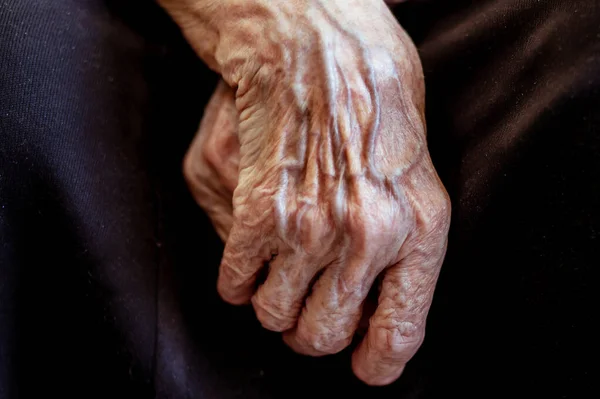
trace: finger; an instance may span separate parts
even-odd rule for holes
[[[203,155],[209,164],[216,172],[227,189],[232,193],[237,185],[238,181],[238,171],[240,152],[240,144],[238,138],[238,112],[235,105],[235,91],[221,82],[218,87],[211,101],[213,105],[210,109],[213,114],[212,117],[213,123],[205,129],[206,138],[206,142],[203,148]]]
[[[320,356],[339,352],[349,345],[358,326],[362,312],[362,305],[377,274],[376,268],[369,265],[364,258],[357,258],[349,262],[340,262],[329,266],[316,283],[299,318],[296,328],[284,334],[284,341],[295,351],[299,353],[314,356]]]
[[[215,203],[214,207],[210,208],[210,210],[207,210],[208,215],[218,236],[224,242],[228,241],[227,240],[233,223],[233,219],[227,203],[220,202],[220,198],[217,198],[214,203]]]
[[[269,241],[265,235],[234,220],[234,223],[225,246],[224,252],[220,267],[217,288],[219,293],[224,300],[232,304],[245,304],[249,302],[256,289],[256,280],[259,273],[276,250],[266,245]]]
[[[213,226],[223,241],[226,241],[233,222],[232,192],[227,189],[219,177],[217,173],[206,161],[195,147],[194,143],[186,155],[184,162],[184,175],[190,191],[198,205],[204,210],[211,220]]]
[[[233,224],[233,211],[231,201],[231,195],[214,176],[206,176],[200,180],[193,182],[188,179],[190,190],[195,200],[206,213],[210,219],[215,230],[224,243],[226,242]],[[205,171],[211,170],[207,167]]]
[[[231,111],[231,89],[221,81],[205,110],[201,125],[184,159],[184,175],[194,198],[207,214],[221,239],[226,242],[233,222],[232,194],[237,182],[237,163],[239,159],[239,144],[236,137],[237,131],[236,126],[237,122],[235,110]]]
[[[397,379],[403,371],[406,364],[418,350],[424,338],[426,318],[432,299],[433,293],[445,251],[445,244],[442,250],[434,251],[438,254],[432,254],[429,248],[415,250],[399,263],[386,271],[383,280],[377,310],[370,320],[368,332],[353,355],[352,366],[357,377],[370,385],[386,385]]]
[[[319,270],[311,259],[302,253],[284,253],[280,252],[275,259],[270,263],[269,272],[265,282],[251,299],[258,319],[266,329],[280,332],[293,328],[296,322],[312,280]]]

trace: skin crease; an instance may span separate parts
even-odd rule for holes
[[[191,191],[196,201],[208,214],[216,231],[222,240],[226,243],[233,221],[232,196],[238,181],[239,150],[238,131],[238,114],[235,105],[235,92],[222,81],[218,86],[207,106],[199,129],[184,159],[184,175]]]
[[[194,197],[208,213],[226,244],[217,285],[222,298],[235,305],[251,302],[264,328],[283,332],[284,341],[297,352],[315,356],[336,353],[348,346],[358,327],[367,295],[378,277],[381,281],[377,308],[370,319],[368,331],[353,356],[353,370],[358,377],[370,385],[386,385],[398,378],[423,341],[427,314],[445,252],[450,221],[450,203],[427,152],[424,115],[424,84],[420,62],[415,47],[381,0],[161,0],[199,55],[224,78],[207,109],[200,131],[186,157],[184,171]],[[266,263],[269,267],[267,280],[258,288],[256,278]]]

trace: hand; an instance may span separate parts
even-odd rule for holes
[[[285,331],[284,340],[297,352],[313,355],[332,354],[348,346],[358,325],[367,293],[378,276],[382,276],[379,302],[366,336],[353,356],[353,368],[358,377],[370,384],[381,385],[395,380],[423,341],[426,317],[439,271],[445,252],[450,211],[449,200],[430,160],[425,141],[423,77],[416,50],[382,2],[370,0],[342,1],[229,1],[229,13],[237,18],[237,25],[227,25],[223,18],[220,38],[213,53],[196,32],[210,31],[202,17],[194,20],[194,12],[185,13],[183,7],[173,14],[196,49],[236,90],[236,107],[239,114],[239,180],[233,196],[233,219],[220,270],[218,289],[225,300],[238,304],[251,300],[260,321],[268,330]],[[266,262],[269,266],[268,278],[257,290],[256,278]]]

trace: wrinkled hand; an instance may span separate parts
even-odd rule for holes
[[[228,11],[239,18],[237,24],[245,31],[236,33],[234,25],[222,28],[228,35],[220,38],[213,53],[198,34],[208,30],[204,20],[178,9],[172,13],[199,54],[235,89],[235,103],[239,116],[239,178],[233,194],[233,217],[216,223],[223,238],[230,225],[217,288],[224,299],[238,305],[251,300],[259,320],[269,330],[283,331],[285,341],[297,352],[318,356],[337,352],[348,346],[358,326],[366,296],[377,277],[381,275],[380,298],[367,333],[353,357],[353,368],[357,376],[370,384],[381,385],[395,380],[423,341],[426,318],[446,246],[450,209],[447,195],[433,167],[426,146],[424,115],[424,90],[422,72],[414,46],[383,3],[375,0],[235,1]],[[236,184],[230,172],[217,172],[218,178],[230,190]],[[267,280],[257,289],[257,277],[265,264],[269,264]],[[226,192],[216,189],[213,194],[225,205]],[[210,156],[218,152],[206,151],[203,156],[211,166]],[[190,178],[187,165],[188,182],[202,181],[203,177]],[[194,189],[202,206],[202,190]]]

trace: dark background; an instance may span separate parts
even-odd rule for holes
[[[600,265],[600,99],[600,7],[597,1],[539,1],[529,0],[425,1],[400,5],[395,12],[420,49],[426,78],[429,141],[433,160],[453,200],[453,220],[448,253],[430,315],[426,342],[398,382],[386,388],[368,388],[352,377],[348,352],[318,360],[293,355],[276,335],[262,330],[250,310],[222,304],[214,288],[222,246],[207,220],[188,194],[181,173],[181,161],[217,79],[195,56],[167,16],[152,1],[54,0],[10,0],[0,2],[0,398],[28,398],[53,394],[65,398],[285,398],[362,396],[372,398],[588,398],[598,396],[597,377],[591,361],[597,359],[597,297],[592,270]]]

